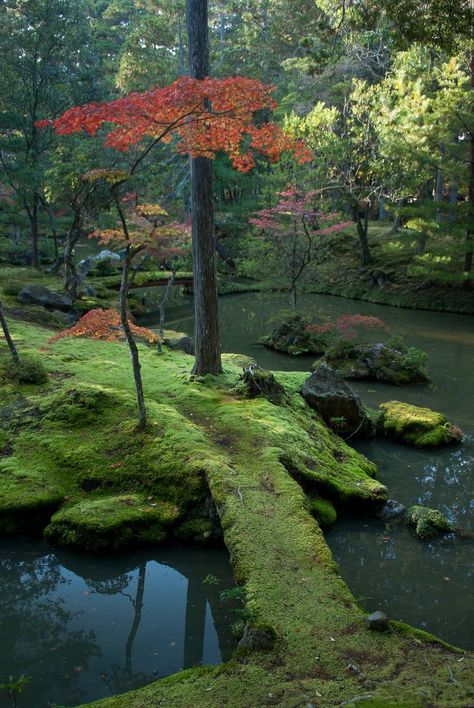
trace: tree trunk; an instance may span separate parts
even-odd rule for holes
[[[219,336],[217,284],[215,268],[215,252],[213,223],[212,162],[207,158],[200,157],[191,159],[191,202],[195,329],[195,361],[192,373],[199,375],[212,374],[216,375],[222,372]],[[209,70],[208,49],[208,0],[187,0],[186,8],[188,37],[189,71],[191,77],[202,80],[207,76]]]
[[[444,183],[444,179],[443,174],[440,168],[438,168],[436,173],[435,188],[435,195],[434,195],[436,207],[435,212],[435,221],[437,225],[441,224],[442,220],[441,206],[443,194]]]
[[[160,304],[160,312],[159,333],[162,338],[164,334],[165,312],[165,308],[170,294],[171,288],[174,283],[176,275],[176,271],[173,269],[172,274],[167,283],[164,294],[162,300]]]
[[[474,131],[472,131],[470,137],[470,157],[469,180],[469,205],[468,224],[466,238],[466,247],[464,267],[464,271],[469,274],[472,272],[473,260],[474,238]],[[471,48],[470,57],[471,81],[471,90],[474,90],[474,49]],[[471,9],[474,9],[474,0],[471,0]],[[471,111],[474,115],[474,106]]]
[[[13,359],[14,363],[18,366],[20,362],[18,353],[15,345],[11,337],[6,319],[4,315],[3,306],[0,300],[0,325],[2,329],[8,346]]]
[[[129,251],[124,257],[121,285],[120,290],[120,313],[121,321],[130,352],[136,392],[139,422],[138,429],[142,430],[146,427],[147,419],[146,409],[144,399],[143,387],[141,375],[141,368],[137,345],[129,324],[127,306],[127,299],[129,284],[129,279],[131,264],[131,256]]]
[[[355,215],[356,219],[357,232],[359,237],[361,264],[364,266],[369,264],[372,260],[368,242],[368,234],[369,212],[370,206],[368,203],[365,208],[364,217],[364,221],[362,222],[357,206]]]
[[[31,227],[32,249],[32,262],[34,267],[38,268],[40,264],[39,247],[39,237],[38,218],[39,202],[38,195],[35,193],[33,197],[33,206],[29,212]]]
[[[455,180],[453,180],[450,185],[449,192],[449,206],[448,222],[451,226],[456,223],[456,211],[458,191],[457,184]]]
[[[79,280],[73,260],[73,252],[76,244],[80,237],[80,231],[81,227],[80,218],[76,215],[66,237],[66,242],[64,252],[64,266],[65,270],[64,277],[64,290],[74,299],[77,295],[77,287]]]

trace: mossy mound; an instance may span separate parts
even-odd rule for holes
[[[9,353],[0,355],[0,381],[7,383],[32,384],[43,384],[47,382],[48,378],[48,373],[42,362],[39,358],[29,355],[22,355],[18,364],[14,362]]]
[[[10,535],[28,532],[33,532],[43,529],[53,514],[64,502],[64,489],[57,485],[50,483],[45,476],[42,469],[32,470],[25,470],[19,467],[15,459],[11,457],[4,457],[0,462],[0,534]]]
[[[391,346],[382,343],[370,344],[355,344],[347,340],[342,340],[326,350],[323,361],[332,369],[348,379],[363,380],[373,380],[396,385],[403,385],[425,383],[429,380],[426,371],[426,354],[414,348],[401,345]],[[316,362],[315,369],[322,363]]]
[[[406,511],[405,518],[408,524],[416,527],[415,529],[417,536],[423,539],[428,539],[433,538],[441,534],[454,531],[454,527],[443,513],[437,510],[415,505],[411,507]]]
[[[337,513],[332,503],[320,497],[310,497],[309,501],[310,503],[310,509],[312,514],[323,528],[330,526],[336,522],[337,518]]]
[[[269,336],[262,337],[259,341],[269,348],[295,356],[299,356],[305,354],[323,354],[327,345],[327,341],[325,336],[310,332],[308,329],[309,322],[298,315],[292,315],[275,327]]]
[[[379,433],[411,445],[422,448],[436,447],[448,444],[459,443],[462,438],[462,432],[459,428],[448,422],[443,414],[428,409],[397,401],[391,401],[380,405],[381,414],[377,423],[377,428]]]
[[[45,530],[45,537],[60,544],[78,548],[92,552],[99,552],[121,550],[139,545],[159,544],[167,538],[167,528],[174,523],[179,516],[178,508],[168,502],[159,501],[151,502],[138,495],[129,494],[106,497],[90,501],[84,501],[58,511],[52,518]]]

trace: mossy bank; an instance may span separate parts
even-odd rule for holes
[[[310,512],[314,496],[342,505],[370,507],[386,500],[387,490],[374,479],[375,467],[328,431],[300,397],[301,374],[276,374],[289,396],[279,407],[261,397],[247,400],[234,391],[241,371],[232,358],[224,359],[225,374],[220,378],[189,379],[190,357],[176,351],[162,354],[140,345],[150,424],[140,436],[134,432],[134,400],[128,353],[125,345],[79,339],[60,341],[39,355],[50,372],[49,382],[39,386],[2,383],[2,451],[1,470],[3,509],[18,508],[11,527],[25,516],[20,507],[44,493],[50,505],[38,523],[62,543],[70,543],[67,534],[97,538],[109,515],[114,526],[125,530],[122,513],[130,511],[137,524],[137,540],[155,543],[192,520],[193,509],[199,508],[199,520],[205,518],[209,489],[239,583],[245,585],[251,628],[275,639],[266,651],[238,650],[232,661],[222,666],[186,671],[128,694],[96,702],[96,706],[257,706],[352,705],[465,705],[472,702],[473,665],[469,655],[460,663],[461,654],[431,637],[400,628],[384,635],[367,630],[363,614],[340,577],[320,529]],[[22,323],[13,323],[12,330],[21,352],[41,348],[49,336],[45,330]],[[149,515],[149,527],[141,522]]]

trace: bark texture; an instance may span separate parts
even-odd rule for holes
[[[216,375],[222,372],[219,336],[217,283],[215,265],[215,253],[213,217],[212,163],[208,158],[198,157],[191,160],[191,200],[195,327],[195,361],[192,374],[200,375],[211,374]],[[209,71],[208,28],[208,0],[187,0],[186,8],[188,39],[189,65],[190,76],[197,79],[204,79]]]

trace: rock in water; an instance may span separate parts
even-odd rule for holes
[[[301,394],[308,404],[319,413],[328,426],[341,436],[354,435],[363,435],[371,432],[372,425],[359,397],[344,380],[342,376],[323,363],[305,382],[301,389]]]
[[[377,510],[375,514],[376,517],[384,521],[388,521],[399,516],[405,512],[405,506],[401,503],[393,499],[389,499],[384,506]]]
[[[17,296],[18,301],[22,304],[27,305],[39,305],[56,310],[67,311],[72,308],[72,301],[70,297],[62,293],[52,291],[41,285],[32,284],[24,287]]]
[[[345,378],[351,379],[374,380],[397,385],[402,385],[418,383],[425,383],[429,380],[425,371],[426,353],[412,348],[406,348],[402,346],[395,348],[382,343],[354,345],[345,340],[327,349],[324,360],[333,370],[337,371]]]
[[[462,442],[462,431],[456,426],[448,422],[443,414],[428,409],[397,401],[391,401],[380,405],[381,414],[377,423],[378,432],[386,436],[417,447],[424,448],[437,447],[443,445]]]
[[[386,614],[380,611],[375,611],[365,617],[365,623],[369,630],[374,631],[383,632],[387,632],[391,631],[391,627],[388,618]]]
[[[445,515],[438,510],[416,505],[409,508],[406,513],[406,521],[408,525],[412,525],[416,527],[415,529],[417,536],[423,539],[428,539],[433,538],[443,533],[453,532],[454,528]]]

